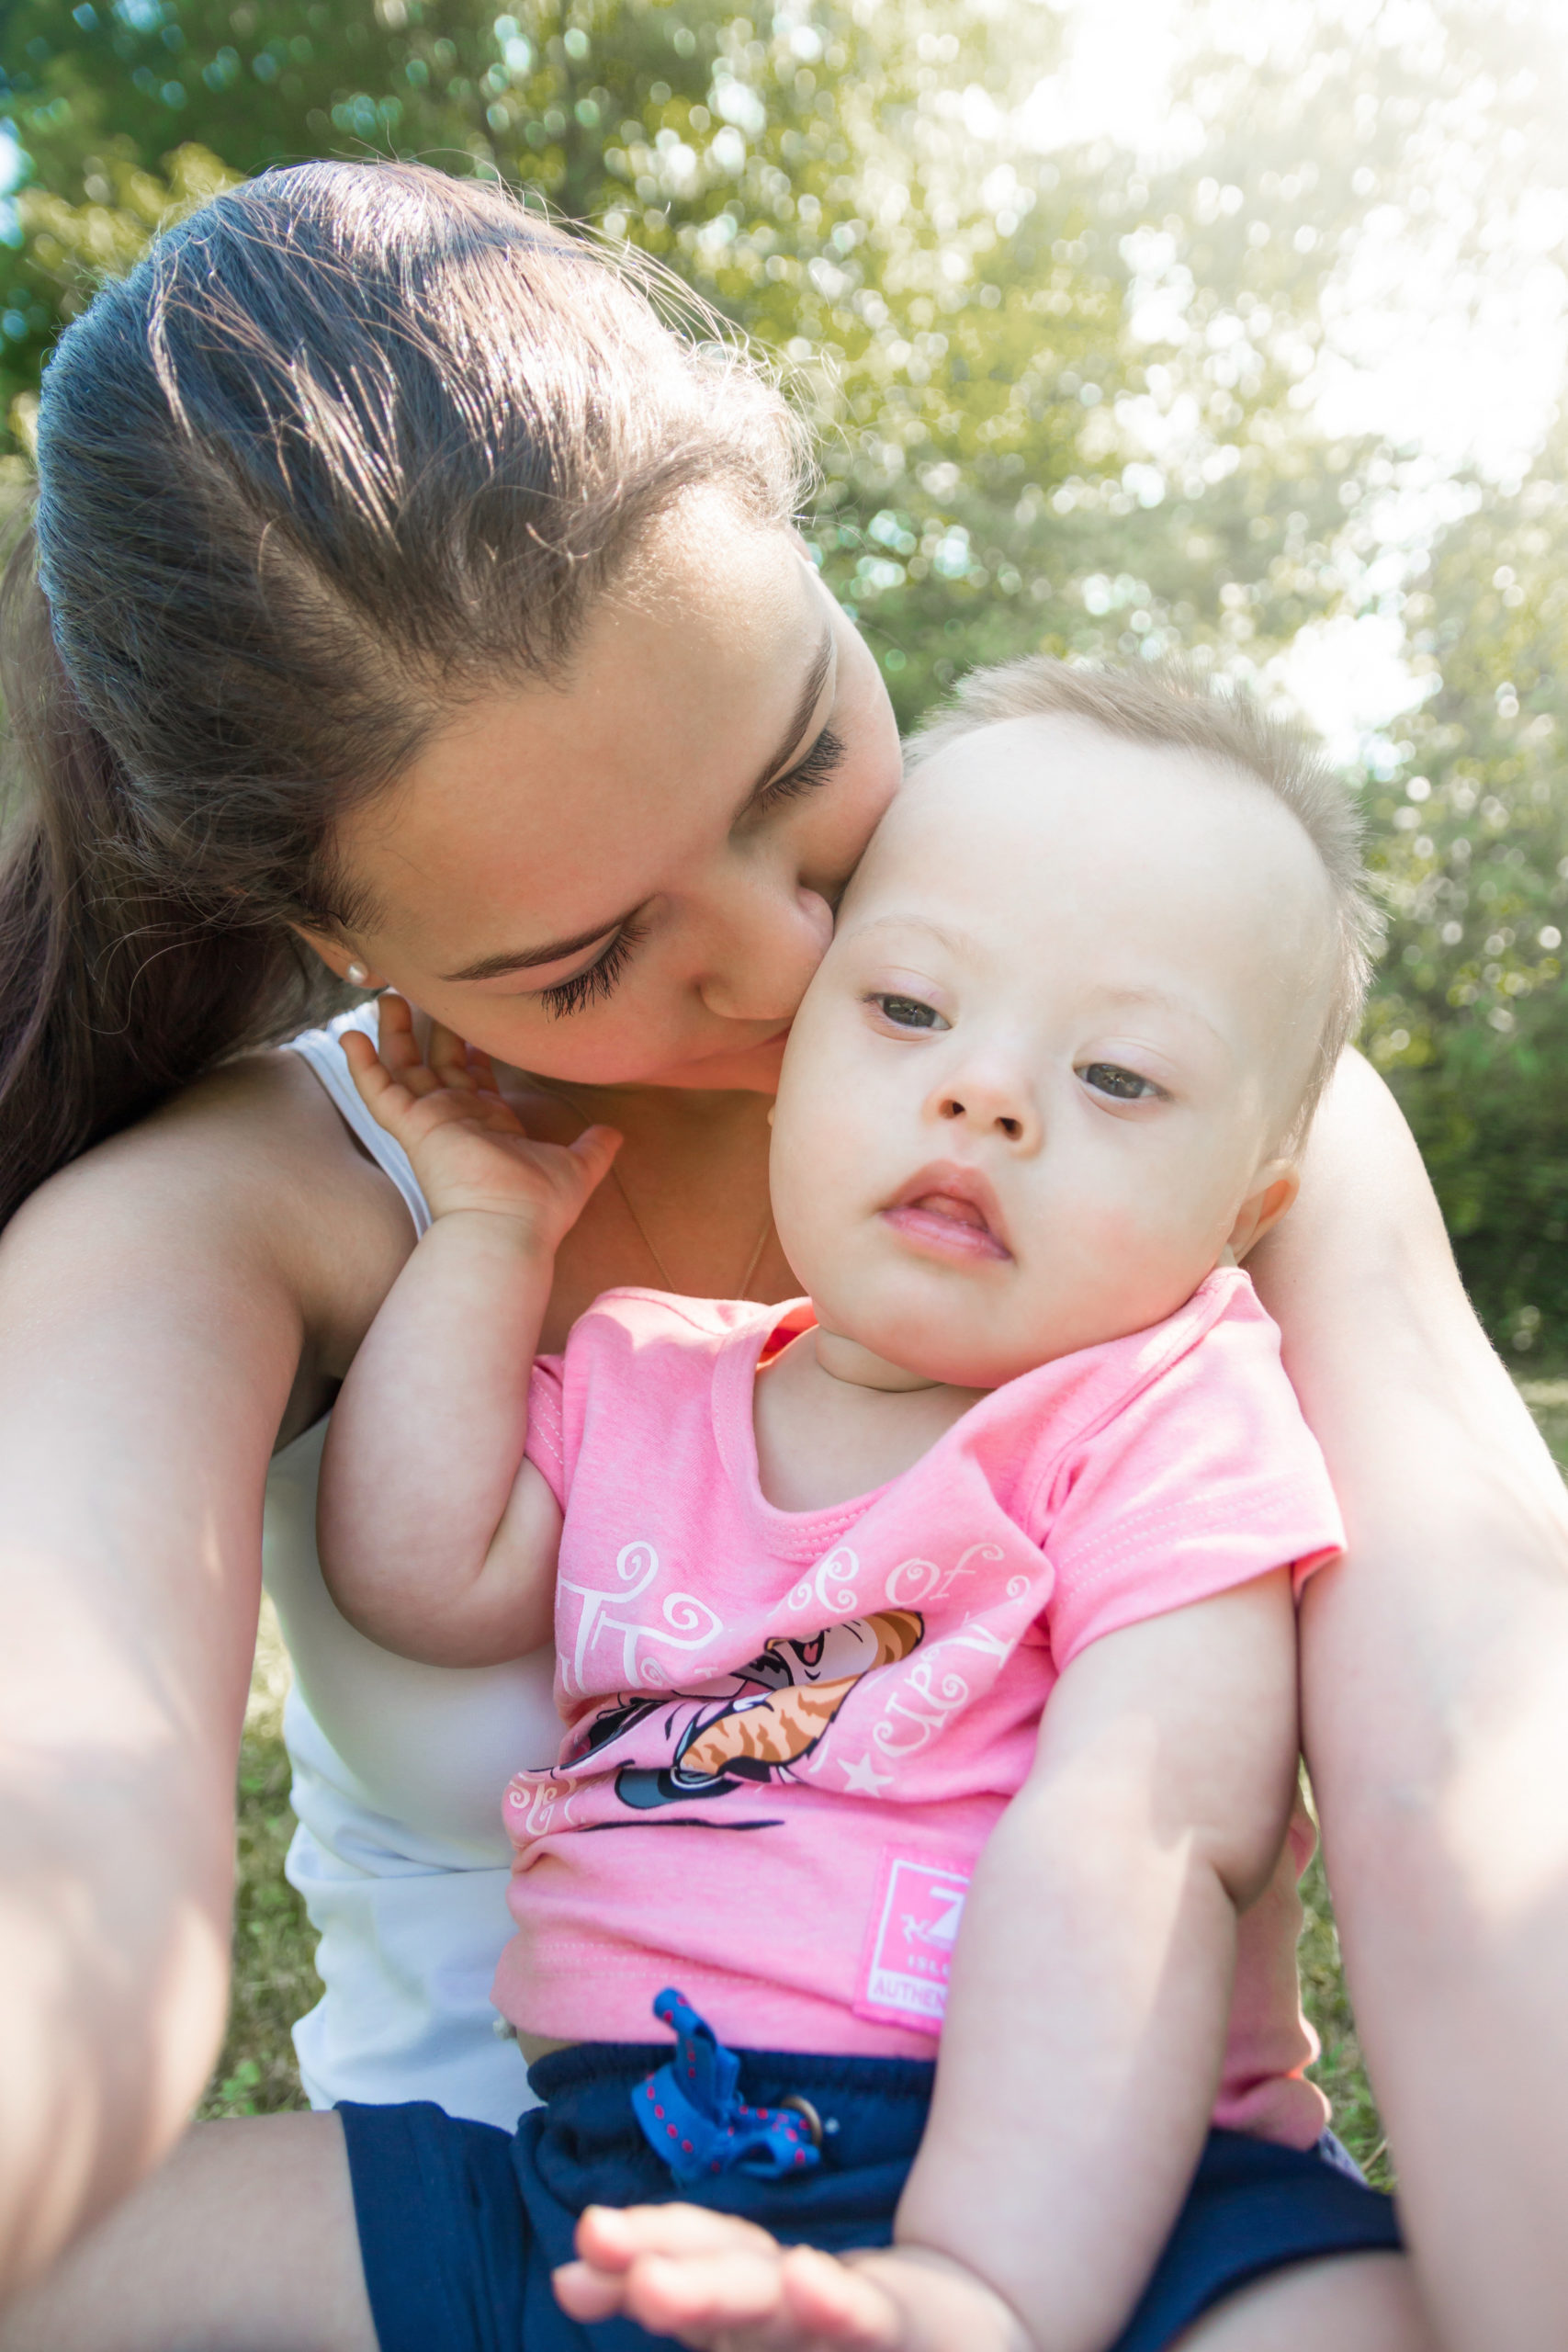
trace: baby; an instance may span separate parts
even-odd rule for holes
[[[908,783],[860,868],[791,1035],[774,1117],[772,1181],[777,1231],[807,1297],[788,1309],[619,1290],[594,1304],[558,1359],[535,1357],[557,1247],[610,1164],[617,1138],[595,1126],[567,1148],[530,1142],[479,1057],[445,1039],[420,1063],[395,1008],[386,1061],[356,1033],[344,1040],[363,1098],[410,1154],[434,1217],[343,1387],[322,1468],[321,1557],[339,1607],[376,1641],[421,1658],[478,1663],[556,1641],[562,1749],[508,1790],[516,1930],[494,1987],[545,2098],[511,2143],[428,2109],[343,2109],[369,2299],[383,2347],[585,2344],[576,2322],[618,2316],[694,2345],[829,2341],[1154,2352],[1235,2287],[1310,2257],[1397,2245],[1391,2208],[1336,2161],[1295,1995],[1286,1836],[1296,1764],[1292,1589],[1342,1542],[1327,1477],[1280,1367],[1276,1334],[1234,1261],[1290,1208],[1311,1107],[1358,1019],[1371,931],[1348,797],[1287,736],[1184,680],[1031,662],[976,678],[914,746]],[[1351,2345],[1376,2271],[1379,2352],[1420,2337],[1390,2330],[1387,2264],[1339,2264],[1340,2302],[1314,2305],[1337,2345]],[[894,2245],[843,2265],[780,2244],[861,2249]]]

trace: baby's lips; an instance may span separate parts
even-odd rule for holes
[[[941,1216],[982,1231],[989,1231],[988,1222],[976,1204],[946,1192],[932,1192],[905,1204],[931,1215]]]
[[[1002,1252],[1010,1255],[1004,1221],[993,1185],[980,1169],[953,1160],[930,1163],[916,1172],[886,1204],[884,1214],[910,1211],[988,1238]]]

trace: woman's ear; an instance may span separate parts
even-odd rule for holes
[[[1268,1162],[1258,1170],[1254,1188],[1242,1204],[1226,1241],[1234,1261],[1240,1261],[1249,1250],[1285,1216],[1298,1195],[1301,1181],[1300,1170],[1295,1162],[1280,1159]]]
[[[290,926],[300,940],[345,984],[363,989],[378,989],[384,985],[343,941],[303,925],[296,924]]]

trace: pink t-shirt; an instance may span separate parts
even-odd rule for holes
[[[496,1974],[496,2005],[523,2031],[568,2040],[648,2041],[653,1995],[675,1984],[730,2043],[755,2048],[929,2057],[941,2025],[951,1951],[971,1871],[992,1826],[1031,1768],[1041,1713],[1057,1677],[1089,1643],[1291,1563],[1302,1576],[1342,1545],[1341,1524],[1321,1457],[1280,1364],[1278,1335],[1242,1272],[1224,1271],[1160,1326],[1046,1364],[984,1397],[904,1475],[875,1491],[824,1511],[775,1510],[760,1489],[751,1406],[759,1355],[790,1309],[620,1290],[602,1296],[534,1375],[527,1448],[565,1510],[557,1595],[558,1704],[568,1729],[554,1766],[518,1773],[506,1792],[516,1931]],[[1327,2109],[1300,2070],[1316,2053],[1295,1992],[1292,1870],[1247,1919],[1218,2121],[1304,2146],[1317,2137]]]

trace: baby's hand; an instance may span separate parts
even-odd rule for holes
[[[589,2324],[621,2315],[699,2352],[1032,2352],[1010,2309],[979,2280],[942,2256],[905,2247],[838,2258],[807,2246],[784,2248],[765,2230],[747,2221],[683,2204],[624,2209],[589,2208],[575,2233],[579,2259],[553,2275],[558,2301],[571,2317]]]
[[[407,1001],[389,992],[378,1003],[379,1051],[362,1032],[348,1029],[341,1039],[356,1090],[375,1119],[406,1151],[434,1218],[473,1210],[524,1221],[545,1249],[554,1251],[610,1167],[621,1137],[609,1126],[592,1125],[568,1147],[530,1140],[519,1118],[500,1095],[489,1057],[438,1023],[432,1027],[427,1056],[421,1057]]]

